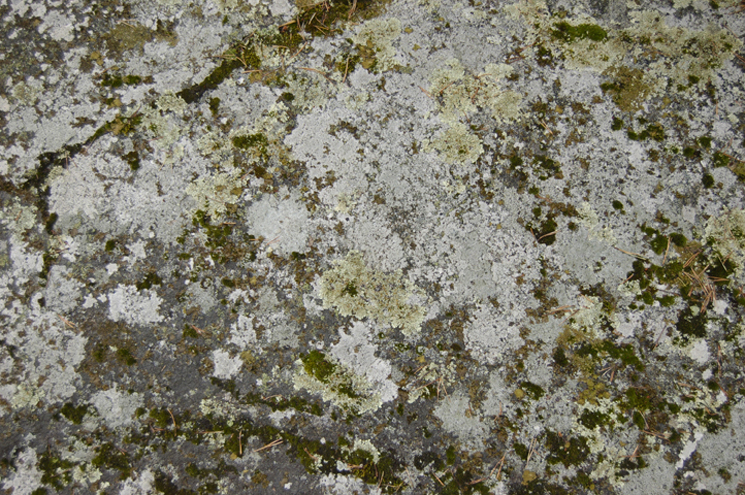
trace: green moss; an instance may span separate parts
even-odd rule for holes
[[[641,360],[637,356],[633,345],[629,344],[618,345],[609,340],[604,340],[600,346],[601,349],[614,359],[618,359],[623,363],[624,367],[628,366],[632,366],[639,371],[644,371],[644,365]]]
[[[182,333],[183,338],[199,338],[200,336],[197,331],[193,329],[190,325],[186,324],[185,323]]]
[[[657,235],[650,242],[650,246],[655,253],[659,255],[663,255],[667,249],[669,241],[667,236]]]
[[[611,77],[609,81],[601,83],[600,87],[603,92],[610,95],[613,101],[622,112],[634,112],[641,109],[643,101],[652,93],[653,89],[644,79],[644,72],[640,69],[633,69],[626,67],[619,67],[607,70],[605,74]]]
[[[236,148],[246,150],[253,148],[258,148],[262,153],[262,154],[266,152],[266,147],[268,144],[268,139],[264,134],[256,133],[256,134],[233,136],[232,143]]]
[[[539,386],[528,381],[523,381],[520,386],[527,394],[531,398],[534,400],[540,400],[545,394],[544,389]]]
[[[552,32],[553,38],[567,43],[572,43],[579,40],[586,39],[598,42],[605,40],[608,34],[602,27],[592,24],[586,24],[572,25],[565,21],[555,23]]]
[[[672,243],[676,246],[681,247],[685,247],[687,244],[687,238],[683,235],[679,233],[673,233],[669,236],[670,238]]]
[[[139,154],[135,151],[125,154],[123,158],[129,165],[131,170],[134,171],[138,170],[140,167],[140,161]]]
[[[570,362],[563,347],[557,347],[554,352],[552,356],[554,361],[558,366],[563,367],[569,366]]]
[[[716,182],[714,178],[709,172],[703,174],[701,181],[704,188],[708,189],[713,188]]]
[[[447,464],[449,465],[453,465],[455,463],[456,459],[456,451],[455,446],[451,445],[450,445],[446,451],[446,456],[445,454]]]
[[[527,446],[519,442],[514,442],[513,444],[513,448],[515,452],[523,461],[527,460],[528,454],[529,454],[529,450]]]
[[[111,443],[105,443],[98,447],[96,456],[91,460],[91,464],[95,467],[99,468],[114,469],[120,471],[123,477],[128,476],[131,470],[129,455],[124,451],[118,448]]]
[[[306,373],[323,383],[329,383],[329,379],[336,369],[336,365],[326,360],[325,355],[319,351],[315,350],[311,350],[306,356],[301,357]]]
[[[687,343],[692,338],[704,338],[707,334],[706,328],[707,318],[705,313],[698,313],[694,315],[690,309],[691,308],[686,308],[680,312],[676,324],[676,328],[680,335],[683,343]]]
[[[599,411],[584,410],[580,416],[578,422],[587,428],[592,430],[600,426],[605,426],[611,424],[612,420],[610,416]]]
[[[117,240],[111,239],[106,242],[105,247],[105,251],[108,252],[112,252],[115,248],[117,244]]]
[[[130,350],[126,348],[121,348],[116,351],[117,358],[126,365],[131,366],[137,363],[137,360],[133,356]]]
[[[154,272],[150,272],[141,281],[136,283],[137,290],[143,290],[152,288],[153,285],[162,285],[162,279]]]
[[[72,469],[74,465],[71,461],[63,460],[58,454],[54,453],[49,449],[39,456],[38,467],[42,474],[40,481],[44,484],[53,487],[56,491],[61,491],[72,482]]]
[[[702,136],[698,138],[698,142],[701,147],[708,149],[712,148],[711,147],[712,138],[708,136]]]
[[[84,404],[77,406],[77,407],[68,402],[61,408],[60,413],[66,418],[74,424],[78,425],[82,423],[82,421],[85,416],[87,412],[88,406]]]
[[[714,168],[723,167],[728,167],[730,164],[730,157],[727,155],[719,151],[715,151],[712,157],[712,164]]]
[[[545,436],[545,443],[548,454],[545,461],[550,465],[561,463],[566,467],[573,466],[577,466],[586,460],[590,454],[590,450],[585,439],[581,437],[572,437],[568,438],[560,435],[548,429]]]
[[[219,110],[220,101],[221,101],[218,97],[214,97],[209,99],[209,108],[211,112],[213,117],[217,117]]]
[[[674,305],[676,301],[676,300],[675,296],[671,295],[667,295],[658,299],[659,302],[662,307],[669,307]]]
[[[613,131],[617,131],[622,129],[624,125],[624,121],[616,117],[613,117],[611,128]]]

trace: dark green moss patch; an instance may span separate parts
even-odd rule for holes
[[[266,136],[260,133],[255,134],[234,136],[232,142],[235,147],[239,149],[246,150],[253,148],[258,148],[263,154],[266,150],[266,146],[268,145],[268,140]]]
[[[135,151],[131,151],[133,152],[128,153],[123,156],[123,159],[127,162],[130,167],[131,171],[137,171],[140,167],[140,161],[139,154]]]
[[[676,329],[680,335],[680,339],[683,343],[687,343],[692,338],[703,338],[707,336],[706,328],[707,318],[705,313],[693,314],[690,308],[687,307],[679,313],[678,320],[676,323]]]
[[[121,348],[116,351],[117,358],[122,362],[128,366],[132,366],[138,362],[134,357],[129,349],[125,348]]]
[[[728,167],[730,164],[730,157],[724,153],[719,151],[715,151],[712,156],[712,164],[714,168],[723,167]]]
[[[584,410],[577,422],[589,429],[593,429],[600,426],[605,426],[611,424],[611,418],[609,415],[596,411]]]
[[[311,350],[306,356],[301,357],[306,373],[311,376],[324,383],[329,383],[329,378],[334,372],[336,368],[336,365],[326,360],[325,355],[319,351],[315,350]]]
[[[523,460],[526,461],[529,453],[529,450],[527,446],[519,442],[515,442],[513,445],[513,448],[516,454]]]
[[[522,381],[520,387],[523,391],[524,390],[529,397],[534,400],[540,400],[545,394],[545,390],[539,386],[528,381]]]
[[[97,455],[91,460],[91,464],[95,467],[100,468],[119,470],[123,478],[128,476],[131,470],[129,455],[124,451],[111,443],[105,443],[97,448]]]
[[[549,465],[554,465],[560,463],[566,467],[573,466],[577,466],[584,462],[590,456],[590,450],[585,439],[581,437],[567,437],[558,434],[548,429],[545,438],[545,445],[548,452],[546,460]]]
[[[574,26],[565,21],[562,21],[554,24],[554,28],[551,35],[556,39],[568,43],[572,43],[579,40],[586,39],[599,42],[607,39],[607,32],[600,26],[592,24],[581,24]]]
[[[213,117],[217,117],[219,110],[220,101],[222,101],[217,97],[212,97],[214,98],[210,98],[208,106]]]
[[[704,188],[708,189],[712,188],[715,184],[715,180],[713,176],[709,173],[708,172],[703,174],[701,181]]]
[[[139,282],[136,283],[137,290],[143,290],[152,288],[153,285],[162,285],[162,279],[154,272],[150,272]]]
[[[74,424],[78,425],[82,423],[82,421],[85,416],[87,412],[88,406],[84,404],[78,406],[74,406],[68,402],[61,408],[60,413],[66,418]]]
[[[72,469],[75,465],[67,460],[63,460],[58,454],[54,453],[49,449],[39,456],[38,465],[39,470],[42,472],[41,481],[44,484],[53,487],[56,491],[61,491],[64,487],[69,486],[72,481]]]

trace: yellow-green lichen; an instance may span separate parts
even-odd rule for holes
[[[519,106],[523,98],[517,93],[503,88],[499,82],[512,74],[513,68],[506,64],[487,64],[483,73],[476,76],[466,74],[465,69],[459,61],[453,58],[448,60],[431,74],[429,91],[433,98],[440,104],[440,117],[448,123],[457,122],[463,117],[484,108],[490,109],[494,118],[500,122],[516,120],[520,113]]]
[[[445,162],[450,163],[470,164],[476,162],[483,152],[483,147],[481,143],[481,139],[476,135],[471,133],[466,126],[460,123],[453,123],[451,127],[434,140],[431,146],[438,151]]]
[[[216,219],[228,212],[235,209],[237,201],[243,191],[243,187],[247,182],[247,178],[239,176],[241,170],[235,169],[230,173],[218,172],[214,176],[202,177],[198,179],[186,188],[186,193],[195,199],[199,205],[199,209],[204,210],[212,219]]]
[[[394,18],[388,19],[373,19],[363,24],[358,33],[354,38],[354,42],[358,47],[362,60],[363,67],[380,72],[391,70],[400,65],[396,57],[396,51],[393,45],[393,41],[400,36],[401,30],[401,24],[399,20]]]
[[[411,301],[420,293],[415,285],[405,277],[401,271],[390,273],[378,272],[367,267],[363,261],[361,253],[352,250],[343,260],[334,261],[334,267],[323,274],[320,281],[320,294],[325,308],[333,308],[342,316],[353,316],[360,319],[369,318],[376,320],[380,324],[389,324],[393,327],[401,329],[404,334],[409,335],[419,332],[426,313],[425,309]]]

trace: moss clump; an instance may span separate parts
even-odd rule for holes
[[[323,383],[329,383],[330,376],[333,374],[336,369],[336,365],[326,360],[325,355],[319,351],[313,349],[311,352],[301,358],[305,370],[307,374],[315,378]]]
[[[610,95],[613,101],[619,109],[625,112],[634,112],[641,109],[642,103],[652,92],[652,88],[644,79],[644,72],[640,69],[633,69],[626,67],[620,67],[607,70],[605,74],[609,76],[610,80],[601,84],[600,87],[603,92]]]
[[[605,40],[608,35],[607,31],[597,25],[584,23],[577,25],[572,25],[565,21],[555,23],[552,32],[553,38],[567,43],[572,43],[579,40],[586,39],[598,42]]]
[[[65,486],[69,486],[72,481],[72,469],[74,465],[71,461],[62,459],[59,455],[48,450],[41,454],[38,463],[38,468],[42,473],[41,482],[52,487],[58,491],[62,491]]]
[[[268,141],[267,137],[263,134],[257,133],[255,134],[245,135],[241,135],[233,137],[232,142],[235,147],[241,149],[246,150],[254,148],[265,151]]]
[[[706,328],[707,318],[704,313],[693,314],[693,313],[689,307],[680,312],[678,319],[676,323],[676,328],[680,335],[683,343],[687,343],[692,338],[704,338],[707,334]]]
[[[123,477],[128,476],[131,470],[129,455],[124,451],[118,448],[111,443],[105,443],[99,447],[97,455],[91,460],[91,464],[95,467],[100,468],[114,469],[120,471]]]
[[[713,176],[709,173],[704,173],[701,180],[702,184],[704,188],[708,189],[712,188],[715,184],[716,182]]]
[[[730,164],[730,157],[727,155],[717,150],[712,156],[712,164],[714,168],[724,167],[728,167]]]
[[[214,97],[209,99],[209,108],[213,116],[213,117],[217,117],[219,110],[220,101],[221,101],[219,97]]]
[[[137,363],[137,361],[134,357],[129,349],[125,348],[121,348],[116,351],[117,358],[122,362],[128,366],[131,366]]]
[[[528,396],[534,400],[540,400],[545,394],[545,390],[541,387],[537,385],[527,381],[523,381],[521,384],[521,388],[526,392]]]
[[[135,151],[125,154],[123,158],[129,165],[131,170],[134,171],[138,170],[140,167],[140,161],[139,154]]]
[[[566,467],[573,466],[577,466],[586,460],[590,454],[590,450],[585,439],[581,437],[576,437],[566,438],[548,429],[545,439],[545,443],[548,454],[546,460],[549,465],[553,465],[561,463]]]
[[[82,423],[82,421],[85,416],[87,412],[88,407],[85,403],[79,406],[74,406],[70,403],[66,403],[61,409],[60,412],[62,415],[74,424],[78,425]]]
[[[154,285],[162,285],[162,279],[154,272],[150,272],[141,281],[136,283],[137,290],[141,290],[150,289]]]

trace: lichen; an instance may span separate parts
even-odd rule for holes
[[[362,63],[363,67],[374,70],[377,72],[383,72],[391,70],[397,67],[400,63],[396,57],[396,50],[392,43],[401,35],[401,24],[399,20],[395,18],[387,19],[374,19],[366,22],[360,27],[358,32],[353,39],[358,48],[363,59]]]
[[[388,324],[395,328],[399,328],[406,335],[413,335],[419,332],[426,313],[425,308],[414,302],[423,298],[414,284],[399,271],[391,273],[378,272],[367,267],[364,262],[361,253],[352,250],[343,260],[334,261],[334,267],[324,273],[319,282],[319,293],[325,308],[333,308],[342,316],[353,316],[359,319],[370,318],[381,324]]]

